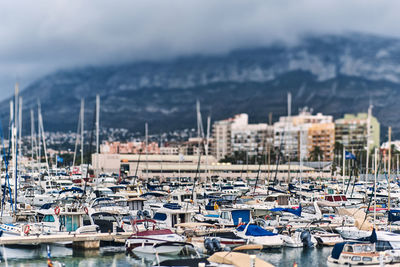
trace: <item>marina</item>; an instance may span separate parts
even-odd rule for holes
[[[355,265],[378,266],[400,266],[400,182],[391,173],[391,127],[388,133],[389,148],[382,150],[375,148],[365,165],[372,163],[373,169],[364,171],[356,156],[343,146],[338,153],[333,153],[333,162],[290,162],[290,154],[285,162],[277,155],[275,164],[271,164],[269,151],[258,164],[223,164],[208,154],[209,134],[201,134],[202,126],[199,101],[197,107],[198,126],[197,155],[169,155],[149,154],[147,148],[147,123],[145,127],[145,151],[139,154],[112,154],[100,152],[99,131],[96,131],[96,147],[90,162],[84,164],[83,145],[79,154],[75,149],[73,164],[80,155],[82,165],[63,166],[57,155],[53,163],[48,158],[45,137],[31,129],[31,158],[18,153],[19,136],[11,135],[10,149],[11,161],[3,156],[5,172],[1,193],[0,240],[2,262],[16,266],[29,266],[28,259],[39,265],[43,259],[55,266],[82,264],[96,265],[105,261],[114,266],[271,266],[307,266],[314,261],[320,266],[344,266]],[[324,119],[321,114],[299,113],[298,118],[307,120],[311,118]],[[100,98],[96,97],[96,126],[100,125]],[[18,108],[11,124],[11,132],[18,132]],[[76,139],[76,147],[84,142],[83,126]],[[40,104],[38,110],[39,131],[43,131]],[[342,173],[330,168],[337,161]],[[83,122],[84,106],[82,102],[79,122]],[[14,99],[19,99],[17,86]],[[373,117],[370,111],[366,121]],[[287,145],[286,139],[277,139]],[[287,101],[290,109],[290,93]],[[298,153],[303,153],[300,145]]]
[[[399,18],[400,2],[365,0],[286,1],[196,0],[107,1],[21,0],[15,3],[0,3],[0,267],[123,267],[127,266],[142,267],[301,267],[400,266],[400,124],[398,108],[400,100],[400,43]]]

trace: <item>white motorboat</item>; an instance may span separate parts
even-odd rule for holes
[[[316,239],[311,235],[309,231],[305,230],[297,229],[297,230],[293,232],[289,232],[286,236],[286,234],[282,234],[281,236],[284,242],[284,246],[289,247],[295,248],[310,247],[315,247],[318,243]]]
[[[333,246],[338,243],[340,243],[344,241],[340,234],[332,233],[330,233],[322,229],[314,229],[310,231],[312,235],[317,241],[319,245],[324,246]]]
[[[131,222],[134,234],[127,239],[125,245],[127,252],[141,253],[152,254],[156,253],[161,254],[175,255],[180,253],[179,252],[186,246],[191,244],[184,243],[185,239],[183,236],[174,233],[169,229],[159,229],[155,220],[147,219],[141,220],[135,220]]]
[[[257,225],[249,224],[245,225],[243,225],[239,226],[236,230],[236,235],[237,235],[242,238],[247,239],[248,243],[256,244],[261,245],[265,248],[280,248],[283,246],[284,242],[281,236],[281,235],[276,234],[264,229]]]
[[[139,246],[131,250],[136,254],[154,254],[172,256],[177,255],[181,252],[184,247],[189,247],[193,248],[193,245],[189,243],[181,242],[154,242],[152,246],[148,245],[147,246],[144,242]]]
[[[343,227],[338,227],[334,229],[345,239],[349,239],[356,240],[356,239],[365,238],[371,235],[371,231],[362,230],[354,226],[341,226]]]

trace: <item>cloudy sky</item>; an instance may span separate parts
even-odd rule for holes
[[[126,61],[163,59],[171,57],[196,53],[223,53],[236,48],[266,45],[273,41],[295,42],[298,37],[305,34],[338,33],[356,31],[400,37],[399,17],[400,1],[370,0],[351,1],[347,0],[295,0],[291,1],[245,0],[157,0],[116,0],[75,1],[67,0],[19,0],[15,1],[0,1],[0,100],[11,95],[16,79],[24,87],[37,78],[58,69],[89,65],[113,64]]]

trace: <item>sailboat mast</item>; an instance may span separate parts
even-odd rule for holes
[[[44,153],[45,157],[47,171],[50,175],[49,169],[49,165],[47,153],[47,150],[45,136],[43,124],[42,114],[41,113],[41,109],[39,112],[39,123],[40,125],[42,138],[43,144]]]
[[[367,126],[367,140],[366,151],[367,149],[366,156],[366,160],[365,183],[365,188],[368,181],[368,177],[369,165],[369,153],[370,135],[370,121],[372,113],[372,105],[370,105],[368,109]]]
[[[373,226],[375,230],[376,224],[376,209],[377,205],[376,200],[376,195],[377,177],[377,161],[378,159],[377,148],[375,148],[374,163],[375,161],[374,168],[374,215]]]
[[[206,169],[205,171],[206,175],[206,179],[208,176],[208,160],[209,144],[210,130],[211,120],[211,116],[208,116],[207,119],[207,128],[206,143],[205,147],[206,161]]]
[[[84,100],[82,97],[81,102],[81,135],[81,168],[81,172],[82,172],[84,156],[83,157],[84,153]]]
[[[19,101],[18,124],[18,140],[19,138],[18,144],[19,158],[21,161],[22,157],[22,109],[23,101],[22,96],[19,97]]]
[[[201,112],[200,107],[200,101],[198,100],[196,101],[196,105],[197,123],[197,130],[198,146],[197,155],[199,155],[200,151],[201,144],[203,140],[204,136],[204,134],[202,120]]]
[[[300,131],[300,138],[299,136],[300,140],[300,179],[299,177],[300,183],[300,194],[302,191],[302,183],[303,167],[303,155],[302,150],[303,142],[302,144],[303,140],[303,130],[301,126]]]
[[[291,117],[291,110],[292,96],[290,92],[289,92],[287,96],[288,103],[288,120],[287,125],[288,123],[288,129],[287,129],[290,133],[290,129]],[[287,153],[288,157],[288,179],[287,183],[289,187],[291,177],[290,176],[290,160],[291,162],[290,148]],[[300,148],[301,150],[301,147]]]
[[[39,99],[37,103],[38,111],[38,130],[37,141],[38,159],[38,168],[40,174],[41,166],[41,132],[39,116],[41,108],[40,102]],[[39,174],[39,178],[40,180],[40,176]]]
[[[34,154],[34,112],[32,108],[30,111],[31,127],[31,148],[32,168],[33,170]]]
[[[345,159],[345,148],[343,145],[343,149],[342,162],[343,160],[342,169],[342,190],[344,193],[345,187],[345,162],[346,164]]]
[[[148,124],[146,121],[145,126],[145,146],[146,162],[146,178],[148,181]]]
[[[14,149],[15,151],[14,133],[15,133],[14,128],[14,101],[11,100],[10,103],[10,129],[9,146],[11,146],[12,163],[13,167],[13,177],[15,180],[15,154]],[[13,204],[14,203],[10,202],[11,206],[13,206]],[[15,192],[17,192],[16,188],[15,187]],[[6,182],[7,184],[7,181]],[[11,194],[10,195],[11,197]],[[11,202],[11,199],[10,200]]]
[[[99,165],[99,132],[100,114],[100,97],[97,93],[96,98],[96,154],[95,171],[96,177],[98,177]],[[98,181],[98,180],[99,179],[95,180]]]
[[[17,135],[18,115],[18,111],[19,93],[19,88],[18,83],[16,83],[15,88],[14,115],[14,121],[12,129],[13,150],[13,177],[15,180],[15,188],[14,186],[15,193],[14,200],[15,208],[15,212],[17,208],[17,207],[18,177],[17,166],[18,162],[17,155],[18,142]]]
[[[78,145],[80,138],[80,131],[81,115],[81,110],[79,113],[78,119],[78,123],[76,135],[75,145],[73,159],[73,165],[71,166],[75,166],[77,153]]]
[[[389,144],[388,153],[388,211],[390,211],[391,201],[390,190],[391,192],[391,132],[392,130],[390,126],[388,129],[388,146]]]

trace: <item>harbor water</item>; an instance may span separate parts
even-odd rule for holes
[[[71,249],[63,247],[51,246],[52,260],[64,263],[66,267],[90,267],[111,266],[115,267],[130,266],[150,266],[157,265],[155,260],[148,260],[125,254],[124,247],[111,247],[101,248],[100,251],[86,251],[84,255],[77,253]],[[295,262],[298,267],[308,266],[321,267],[327,266],[327,258],[333,248],[327,247],[322,248],[312,248],[308,249],[298,248],[284,248],[277,250],[270,250],[258,252],[257,256],[278,267],[282,267],[293,266]],[[1,254],[1,266],[6,266],[6,256],[8,266],[17,267],[22,267],[47,266],[47,253],[45,245],[39,248],[33,249],[20,249],[0,248]]]

